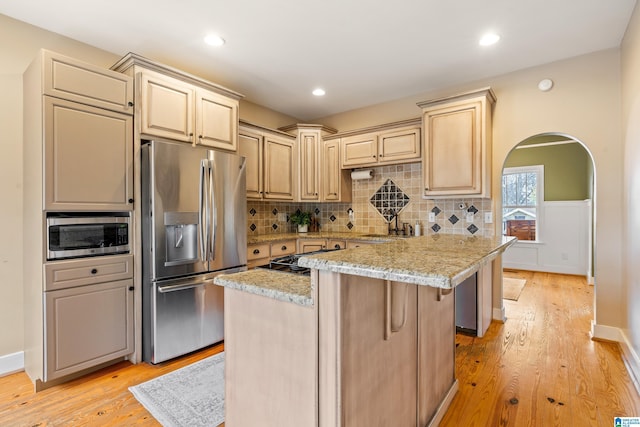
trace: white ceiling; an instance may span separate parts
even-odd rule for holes
[[[0,0],[0,13],[69,37],[120,55],[132,52],[184,69],[244,94],[247,99],[302,120],[309,120],[360,107],[472,81],[591,52],[619,46],[637,0],[316,0]],[[221,49],[205,46],[201,39],[209,32],[218,32],[228,42]],[[482,48],[478,44],[479,37],[488,30],[496,31],[503,38],[497,45]],[[328,94],[320,99],[310,94],[316,85],[325,88]]]

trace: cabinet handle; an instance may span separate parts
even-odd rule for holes
[[[451,291],[452,293],[453,289],[448,289],[438,288],[437,299],[437,301],[442,301],[444,297],[445,296],[451,294]]]
[[[254,249],[253,254],[257,254],[256,255],[260,253],[260,250],[258,249]]]
[[[286,249],[287,251],[287,246],[283,245],[281,248],[281,250],[285,251]]]
[[[92,274],[94,275],[98,273],[98,270],[95,268],[94,267],[91,271],[91,275]]]

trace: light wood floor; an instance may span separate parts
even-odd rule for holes
[[[482,339],[457,335],[457,377],[461,386],[441,425],[449,427],[522,426],[612,426],[614,416],[640,416],[640,399],[627,373],[617,344],[591,341],[589,337],[590,322],[592,318],[593,290],[581,277],[527,272],[505,272],[506,276],[526,278],[527,283],[518,301],[504,300],[508,321],[504,324],[494,322]],[[0,378],[0,427],[24,426],[155,426],[159,425],[128,391],[129,387],[189,364],[223,350],[221,345],[173,361],[158,365],[120,363],[85,377],[35,394],[26,374],[20,373]]]

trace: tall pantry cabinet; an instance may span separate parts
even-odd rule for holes
[[[118,255],[67,260],[48,261],[46,255],[46,218],[49,213],[119,212],[127,216],[133,206],[133,91],[131,78],[43,49],[24,73],[24,173],[23,225],[24,234],[25,370],[35,384],[37,390],[95,367],[124,358],[133,352],[133,288],[132,255]]]

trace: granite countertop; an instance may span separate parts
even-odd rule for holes
[[[448,289],[455,287],[485,264],[496,258],[518,239],[511,237],[488,237],[438,234],[409,238],[399,238],[394,236],[355,237],[360,235],[353,233],[308,233],[303,237],[316,238],[346,238],[341,236],[347,235],[356,240],[373,240],[378,237],[385,243],[304,256],[299,259],[300,266],[316,269]],[[255,269],[249,271],[215,277],[214,284],[305,306],[312,306],[314,302],[310,278],[306,276],[264,269]],[[299,238],[299,233],[266,235],[263,240],[257,243]]]
[[[398,239],[388,243],[307,256],[299,258],[299,265],[315,269],[429,286],[449,289],[455,287],[485,264],[494,259],[517,240],[513,237],[497,236],[493,237],[468,236],[445,234],[436,234],[406,239]]]
[[[312,306],[314,302],[312,295],[311,283],[310,278],[306,276],[265,269],[256,269],[238,273],[217,276],[214,280],[215,284],[229,288],[243,291],[305,306]]]

